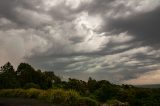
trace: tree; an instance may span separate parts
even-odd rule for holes
[[[75,79],[69,78],[69,80],[66,88],[69,89],[73,89],[80,92],[82,94],[84,94],[85,93],[87,89],[87,85],[85,81],[84,83],[84,81]]]
[[[19,80],[21,84],[21,86],[23,86],[28,83],[32,83],[30,82],[36,83],[38,79],[37,78],[38,75],[37,74],[34,68],[30,65],[26,63],[21,63],[18,67],[16,72]]]
[[[27,84],[28,86],[28,83],[33,83],[38,85],[43,89],[47,89],[52,87],[53,83],[56,84],[60,83],[61,81],[61,79],[57,76],[54,74],[54,72],[49,71],[41,72],[41,70],[37,70],[37,71],[30,65],[26,63],[22,63],[18,66],[17,71],[17,75],[21,83],[22,88],[23,87]]]
[[[14,70],[13,66],[8,62],[3,66],[1,67],[0,72],[1,72],[0,75],[0,88],[15,88],[19,87],[19,81],[17,79],[16,72]]]
[[[10,73],[15,74],[14,68],[13,67],[10,62],[8,62],[3,66],[1,67],[0,72],[5,73]]]
[[[55,75],[53,71],[45,71],[44,74],[46,78],[52,82],[56,83],[60,83],[61,81],[61,79],[57,76]]]
[[[117,86],[115,86],[109,83],[108,81],[102,80],[103,81],[99,81],[97,82],[99,86],[98,87],[98,88],[95,93],[96,96],[99,101],[104,102],[107,100],[112,99],[110,98],[115,98],[118,92],[118,90]]]
[[[92,94],[97,88],[97,81],[93,79],[90,77],[89,78],[87,84],[89,90]]]

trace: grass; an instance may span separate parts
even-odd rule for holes
[[[43,90],[32,88],[28,89],[1,89],[0,92],[0,97],[11,98],[28,98],[37,99],[41,101],[43,101],[54,104],[66,106],[75,106],[79,105],[92,106],[99,106],[98,102],[92,99],[87,97],[83,97],[79,95],[79,93],[73,90],[54,89],[44,90]]]

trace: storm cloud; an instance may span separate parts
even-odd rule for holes
[[[155,74],[159,75],[160,65],[160,33],[159,29],[160,25],[160,0],[0,0],[0,65],[3,65],[6,61],[11,61],[15,67],[21,62],[27,62],[37,68],[40,68],[44,70],[49,70],[53,71],[64,79],[69,77],[78,78],[83,80],[87,80],[89,76],[90,76],[98,80],[106,79],[114,83],[126,83],[133,84],[158,83],[159,78]],[[150,77],[153,81],[148,81]]]

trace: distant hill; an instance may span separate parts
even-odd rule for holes
[[[160,88],[160,84],[149,84],[145,85],[135,85],[135,87],[146,88]]]

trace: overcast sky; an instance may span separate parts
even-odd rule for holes
[[[16,67],[21,62],[26,62],[37,68],[45,70],[53,71],[65,79],[69,77],[85,80],[90,76],[98,80],[102,80],[103,79],[108,80],[114,83],[143,84],[160,83],[160,0],[0,0],[0,66],[4,65],[8,60]]]

